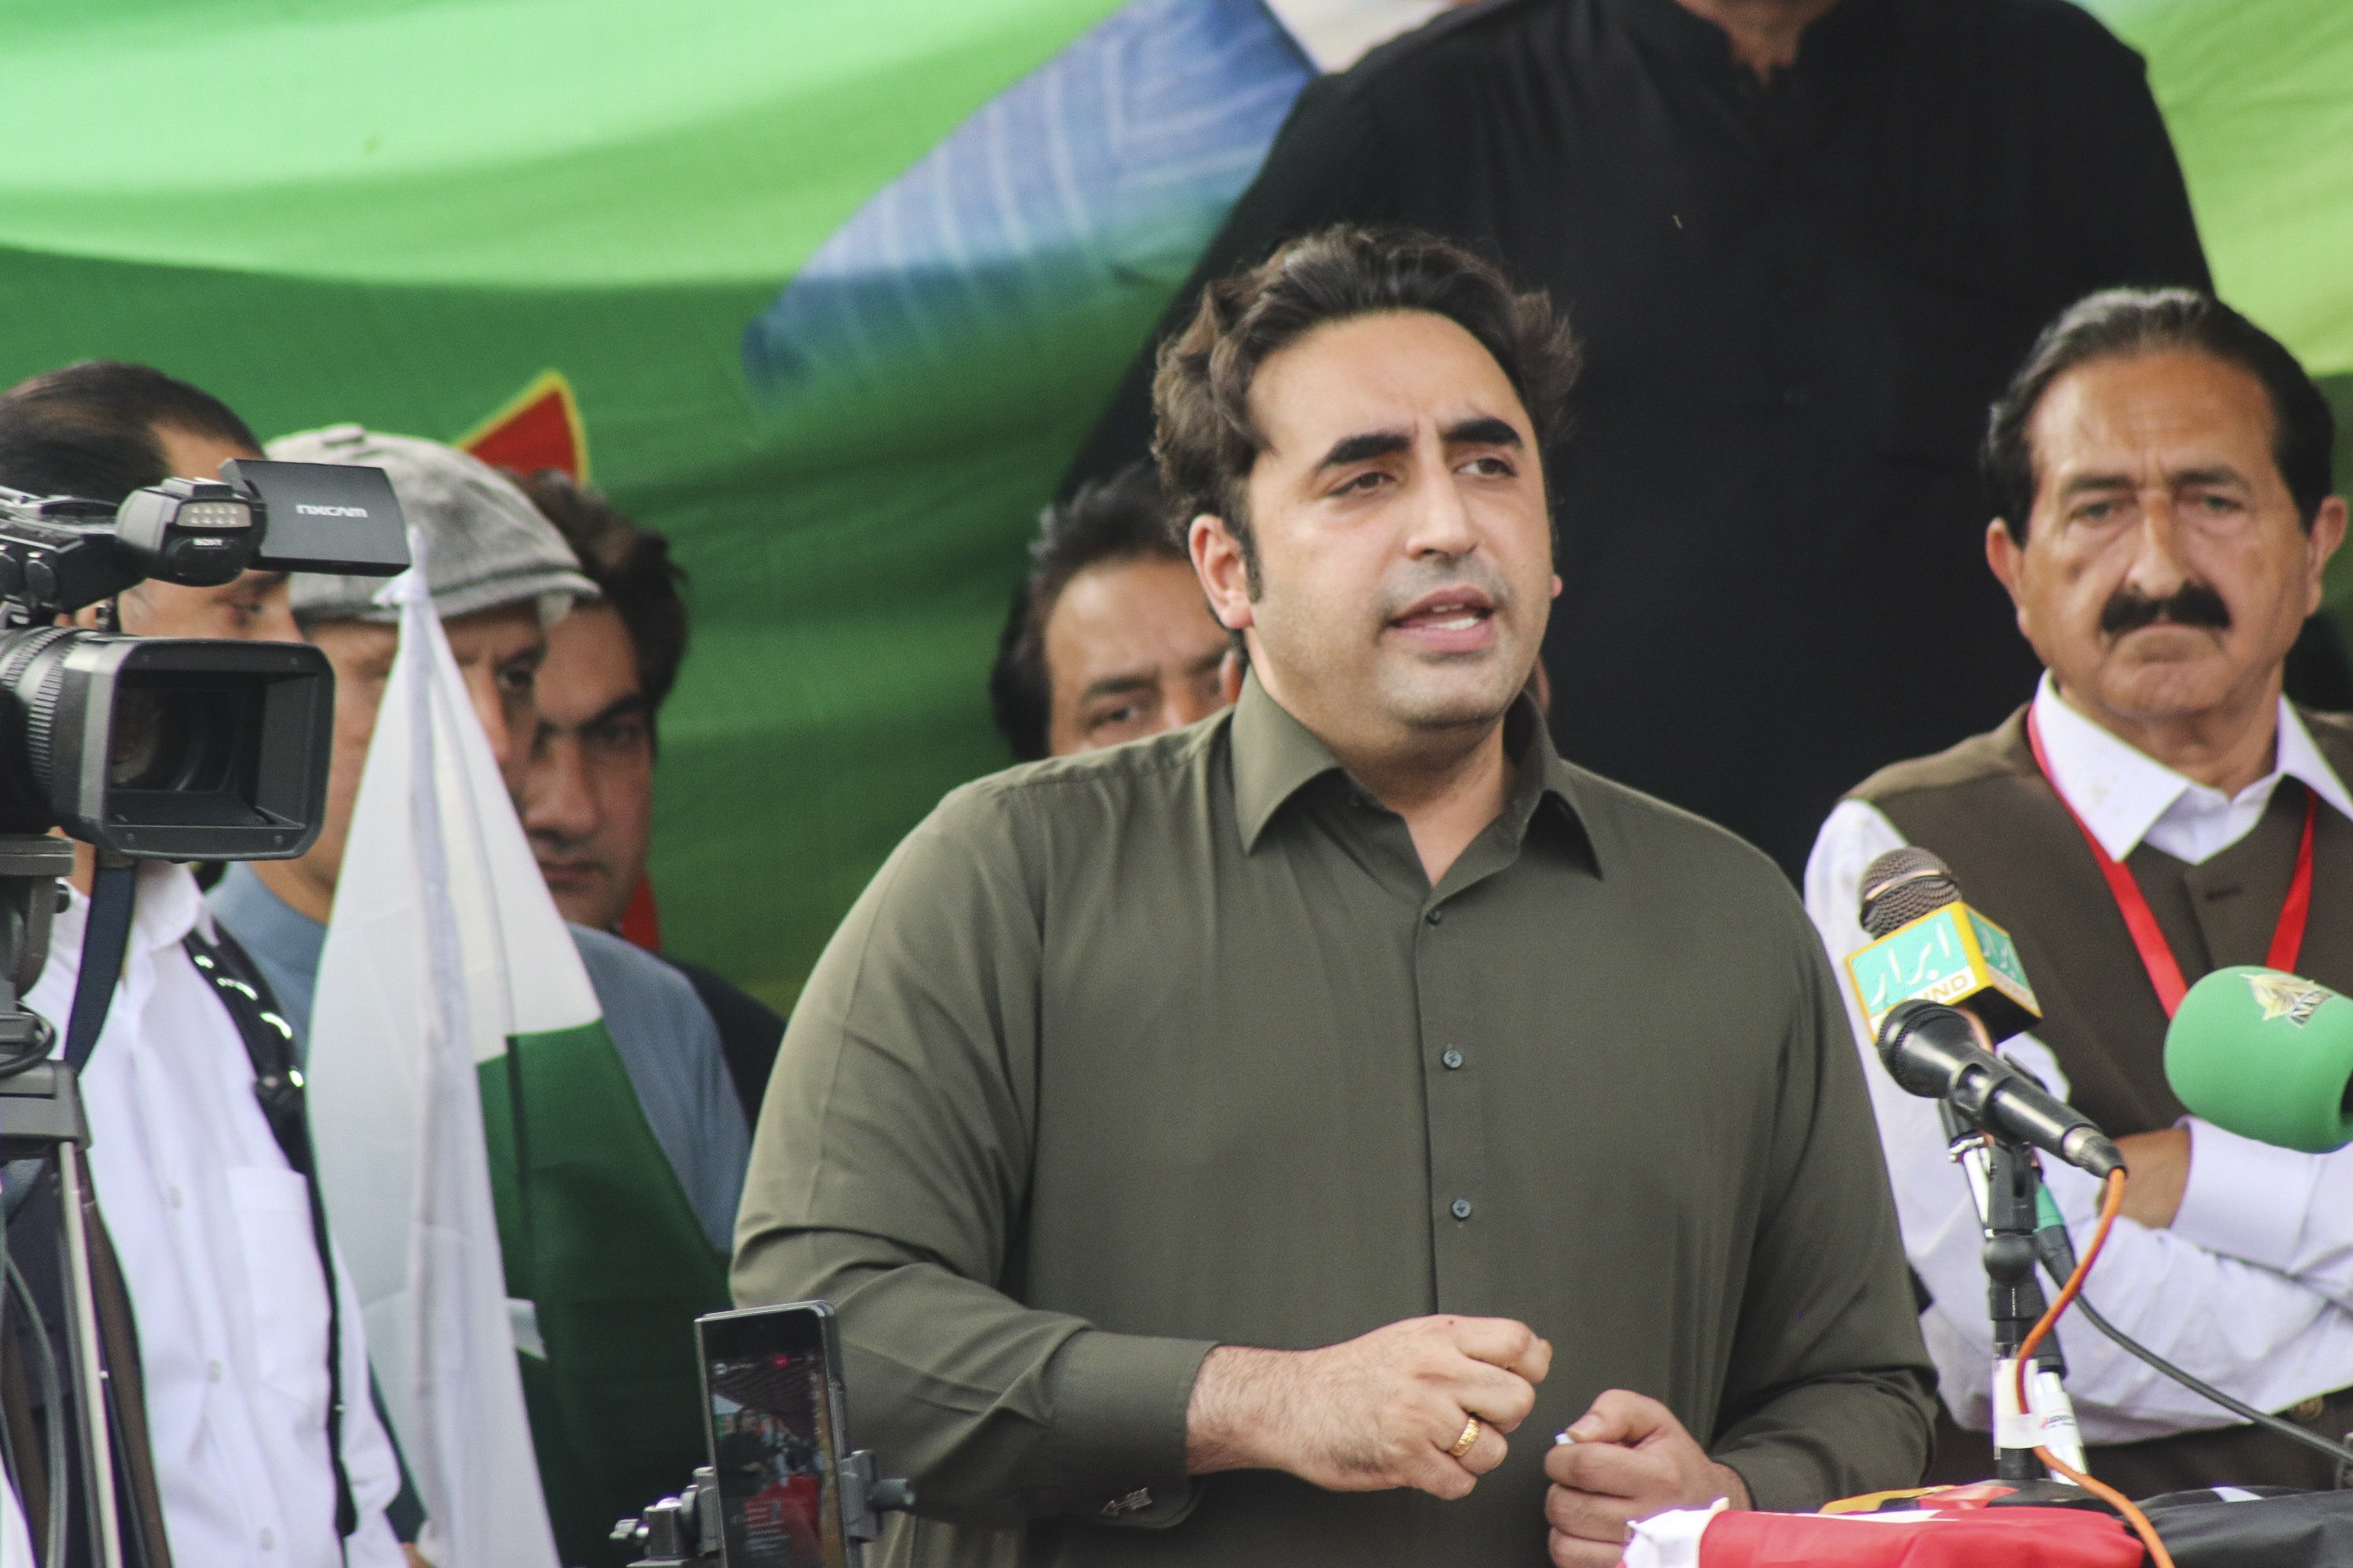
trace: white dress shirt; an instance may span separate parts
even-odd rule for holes
[[[2353,1149],[2314,1156],[2258,1144],[2192,1118],[2189,1183],[2172,1227],[2155,1231],[2121,1218],[2084,1291],[2114,1323],[2159,1354],[2259,1409],[2277,1410],[2353,1384]],[[2287,703],[2280,703],[2274,771],[2232,797],[2195,783],[2140,752],[2065,704],[2045,675],[2033,709],[2056,785],[2111,857],[2121,861],[2142,842],[2195,865],[2211,858],[2253,829],[2284,776],[2305,783],[2331,808],[2353,817],[2353,799]],[[1878,1060],[1851,987],[1841,984],[1861,1047],[1910,1260],[1936,1299],[1921,1323],[1948,1406],[1963,1426],[1990,1428],[1990,1348],[1979,1224],[1958,1167],[1949,1162],[1934,1103],[1899,1089]],[[2058,1329],[2076,1411],[2087,1441],[2112,1444],[2234,1424],[2234,1418],[2122,1352],[2084,1321],[2066,1318]],[[1869,941],[1857,918],[1861,879],[1871,861],[1905,840],[1883,814],[1863,802],[1842,802],[1827,819],[1806,868],[1805,901],[1836,967]],[[2073,1168],[2045,1160],[2044,1177],[2080,1248],[2089,1241],[2099,1185]],[[2063,1097],[2069,1085],[2048,1047],[2026,1034],[2001,1049]]]
[[[80,1083],[90,1132],[90,1177],[121,1265],[137,1326],[154,1466],[173,1559],[207,1568],[333,1568],[346,1560],[334,1531],[332,1478],[326,1436],[328,1305],[304,1179],[289,1167],[256,1101],[250,1061],[237,1026],[213,987],[179,946],[205,910],[198,888],[186,868],[150,862],[140,868],[135,921],[112,1007]],[[398,1568],[405,1559],[383,1515],[398,1485],[397,1465],[371,1402],[362,1313],[338,1265],[344,1409],[342,1448],[361,1524],[347,1552],[351,1568]],[[26,1004],[62,1028],[75,987],[89,904],[78,892],[56,921],[49,963]]]

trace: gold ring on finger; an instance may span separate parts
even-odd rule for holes
[[[1447,1451],[1450,1458],[1461,1460],[1477,1442],[1482,1431],[1482,1424],[1478,1416],[1472,1415],[1468,1418],[1461,1435]]]

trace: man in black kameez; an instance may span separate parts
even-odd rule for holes
[[[1556,741],[1580,762],[1736,828],[1797,873],[1824,813],[1854,776],[1999,721],[2034,672],[1978,558],[1986,514],[1973,467],[1989,402],[2045,320],[2103,285],[2210,283],[2179,172],[2139,59],[2084,10],[2056,0],[1491,0],[1453,12],[1306,89],[1260,174],[1176,301],[1188,317],[1202,282],[1264,257],[1278,240],[1336,220],[1409,226],[1477,244],[1578,323],[1587,362],[1567,434],[1549,455],[1566,588],[1546,649]],[[1149,432],[1147,354],[1071,471],[1097,477],[1141,454]]]

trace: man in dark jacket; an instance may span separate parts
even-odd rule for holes
[[[1999,720],[2033,673],[2001,595],[1978,564],[1985,511],[1972,460],[1989,402],[2044,321],[2094,288],[2209,282],[2178,165],[2137,58],[2076,5],[2050,0],[1492,0],[1454,11],[1305,90],[1261,171],[1176,302],[1188,318],[1202,282],[1264,257],[1278,240],[1336,220],[1409,226],[1473,243],[1563,308],[1583,336],[1586,365],[1566,432],[1548,455],[1566,588],[1546,647],[1557,742],[1580,763],[1731,826],[1797,873],[1828,806],[1856,776]],[[1143,452],[1149,430],[1147,353],[1072,469],[1072,480],[1101,476]]]

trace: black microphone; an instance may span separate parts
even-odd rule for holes
[[[1994,991],[1981,988],[1952,1006],[1918,999],[1897,1005],[1882,1019],[1875,1045],[1894,1080],[1912,1094],[1946,1100],[1997,1137],[2025,1142],[2101,1178],[2125,1163],[2116,1146],[2094,1123],[1985,1047],[1981,1041],[2019,1032],[2031,1018]],[[1962,903],[1958,882],[1942,858],[1917,846],[1905,846],[1875,858],[1862,878],[1859,918],[1868,933],[1880,939],[1946,906]],[[1980,1016],[1980,1001],[2000,1004],[1994,1017]]]
[[[1947,1100],[1977,1124],[1999,1138],[2029,1143],[2102,1179],[2125,1164],[2120,1152],[2093,1121],[1980,1045],[1979,1025],[1957,1008],[1915,1000],[1896,1005],[1884,1020],[1875,1044],[1896,1084],[1914,1095]]]

